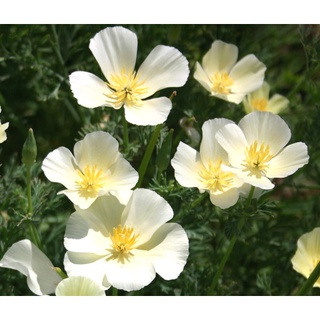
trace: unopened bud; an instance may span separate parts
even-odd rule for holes
[[[28,132],[28,135],[26,140],[23,146],[22,151],[22,162],[27,165],[31,165],[32,164],[36,161],[37,153],[37,147],[33,132],[32,128],[30,128]]]

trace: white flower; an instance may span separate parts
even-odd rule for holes
[[[98,283],[103,285],[107,290],[110,286],[127,291],[138,290],[148,285],[155,277],[157,272],[164,280],[176,279],[182,271],[187,260],[189,244],[186,233],[180,225],[175,223],[167,223],[173,216],[172,208],[163,198],[153,191],[145,189],[135,189],[126,205],[121,204],[116,198],[110,195],[98,198],[89,209],[85,210],[76,207],[76,211],[71,215],[67,224],[64,244],[67,250],[64,263],[65,269],[69,276],[83,275],[88,276]]]
[[[269,97],[270,89],[270,85],[265,81],[262,86],[255,91],[247,95],[242,101],[245,109],[246,113],[249,113],[255,111],[268,111],[277,114],[281,112],[289,106],[289,100],[283,96],[279,94],[274,94],[270,99]]]
[[[138,180],[138,173],[122,155],[119,151],[119,147],[118,143],[109,133],[98,131],[87,134],[83,140],[77,142],[74,147],[74,156],[66,147],[61,147],[49,153],[43,162],[42,167],[43,172],[50,181],[60,183],[68,189],[59,192],[58,194],[64,194],[75,204],[84,209],[88,208],[99,196],[110,193],[118,197],[121,202],[126,201],[131,193],[130,189],[134,187]]]
[[[8,250],[0,261],[0,267],[17,270],[27,277],[27,282],[28,286],[33,293],[37,295],[46,295],[54,293],[57,285],[63,279],[55,270],[53,265],[46,255],[36,246],[29,240],[25,239],[14,243]]]
[[[2,125],[0,120],[0,143],[4,142],[7,138],[7,136],[5,130],[7,130],[9,126],[9,123],[8,122],[3,124]],[[1,112],[1,105],[0,107],[0,114]]]
[[[255,111],[245,116],[238,124],[228,124],[219,130],[216,135],[216,139],[228,154],[228,158],[231,165],[228,169],[236,174],[247,183],[259,188],[266,190],[272,189],[274,186],[270,179],[287,177],[295,172],[304,165],[308,163],[309,158],[306,143],[299,142],[287,145],[291,137],[291,132],[285,121],[278,116],[270,112]]]
[[[234,173],[224,170],[222,164],[229,165],[228,156],[224,149],[219,145],[215,138],[216,132],[225,125],[233,122],[229,120],[221,118],[206,121],[202,127],[202,139],[199,152],[182,142],[179,143],[176,153],[171,161],[172,166],[175,170],[175,178],[183,187],[197,187],[201,193],[207,191],[210,195],[210,199],[213,204],[224,209],[232,206],[239,200],[239,187],[243,186],[243,181],[237,177]]]
[[[83,276],[72,276],[74,277],[67,278],[61,281],[56,288],[55,293],[56,296],[105,296],[105,290],[99,285],[91,279]]]
[[[263,63],[258,60],[255,55],[251,54],[246,56],[237,62],[238,56],[238,49],[235,45],[226,43],[220,40],[213,41],[213,43],[209,51],[204,56],[202,62],[202,67],[197,61],[194,77],[201,85],[215,97],[238,104],[242,101],[245,95],[256,90],[263,84],[266,67]]]
[[[88,108],[93,108],[101,106],[111,107],[118,109],[124,106],[125,112],[125,117],[128,122],[138,125],[154,125],[162,123],[166,120],[172,106],[170,99],[166,97],[160,97],[151,99],[147,99],[156,92],[162,89],[172,87],[180,87],[184,85],[187,80],[189,73],[188,62],[184,56],[176,49],[172,47],[161,45],[156,46],[148,56],[137,71],[135,70],[138,42],[136,34],[125,28],[121,27],[109,27],[99,32],[91,39],[89,47],[98,63],[107,82],[88,72],[76,71],[70,75],[70,79],[71,89],[79,104]]]
[[[309,232],[305,233],[298,239],[297,246],[297,250],[295,254],[291,260],[294,270],[303,275],[304,277],[309,278],[312,272],[320,261],[320,228],[318,227]],[[315,282],[314,287],[320,287],[320,278]]]

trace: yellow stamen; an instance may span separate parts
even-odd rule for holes
[[[266,111],[268,102],[265,98],[260,98],[262,99],[255,98],[257,99],[253,99],[251,103],[252,107],[256,110],[261,111]]]
[[[247,147],[245,151],[245,156],[246,158],[244,162],[244,166],[246,167],[245,171],[251,171],[250,175],[256,175],[257,177],[261,177],[261,175],[265,175],[267,170],[269,166],[269,162],[272,158],[273,156],[274,155],[270,154],[270,149],[269,145],[265,145],[263,142],[259,147],[257,141],[253,141],[255,142],[249,146],[251,147]]]
[[[106,177],[102,170],[101,169],[97,169],[96,165],[93,166],[87,165],[82,172],[79,168],[77,172],[79,176],[79,180],[75,182],[77,186],[79,191],[84,193],[88,196],[95,196],[104,185],[105,185],[106,181]]]
[[[211,80],[212,80],[212,91],[217,94],[223,94],[225,95],[230,93],[231,91],[230,87],[233,85],[234,81],[229,77],[228,73],[224,72],[219,72],[215,73]]]
[[[234,174],[230,172],[224,172],[221,168],[222,160],[218,160],[214,165],[211,161],[209,164],[208,168],[204,167],[198,172],[200,181],[204,184],[204,188],[214,193],[219,191],[220,192],[224,192],[224,191],[232,186]]]
[[[121,70],[121,74],[115,74],[111,75],[110,79],[110,83],[106,83],[114,92],[106,96],[112,100],[108,102],[113,103],[116,109],[120,108],[124,103],[128,107],[137,107],[141,106],[143,102],[140,97],[143,94],[147,93],[148,88],[144,86],[144,81],[140,81],[136,76],[136,73],[132,71],[127,72],[124,68]]]

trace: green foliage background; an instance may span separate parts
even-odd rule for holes
[[[174,220],[182,225],[188,233],[190,244],[190,254],[186,267],[178,279],[174,281],[165,281],[158,277],[147,287],[137,292],[127,293],[119,291],[119,295],[206,295],[208,288],[228,245],[230,237],[236,232],[236,224],[243,212],[241,202],[228,210],[222,210],[212,205],[207,197],[194,207],[190,205],[200,197],[198,190],[182,188],[175,180],[169,160],[173,157],[179,141],[191,142],[179,122],[182,117],[196,117],[195,127],[201,134],[201,127],[204,121],[218,117],[225,117],[237,122],[245,115],[243,105],[235,105],[209,96],[193,77],[196,60],[200,62],[214,40],[219,39],[236,45],[239,49],[239,58],[252,53],[267,66],[266,79],[271,86],[271,93],[280,93],[290,99],[289,109],[281,115],[292,130],[292,142],[302,141],[308,145],[310,163],[288,178],[276,180],[276,187],[262,199],[254,204],[254,214],[246,212],[249,218],[220,279],[216,295],[290,295],[295,293],[305,279],[293,270],[290,261],[296,249],[296,241],[302,234],[320,226],[320,203],[319,199],[320,183],[319,165],[320,107],[320,25],[181,25],[122,25],[137,33],[139,43],[137,68],[154,47],[159,44],[174,46],[180,50],[189,61],[190,77],[184,87],[164,90],[157,95],[170,96],[174,89],[177,93],[173,101],[173,108],[166,122],[141,187],[155,190],[169,202],[175,213]],[[86,109],[78,105],[70,90],[68,75],[79,69],[103,76],[89,48],[90,38],[109,25],[0,25],[0,87],[1,123],[10,122],[7,132],[8,139],[0,147],[0,258],[14,242],[28,237],[27,228],[28,223],[33,223],[39,231],[44,252],[56,266],[63,268],[62,262],[64,253],[63,238],[66,221],[73,211],[73,207],[64,196],[55,195],[63,186],[48,182],[41,170],[41,162],[49,152],[62,145],[72,150],[75,142],[89,132],[102,129],[111,133],[120,142],[120,150],[137,170],[154,128],[129,125],[129,145],[126,149],[122,143],[122,130],[121,113],[109,108]],[[25,167],[21,163],[21,150],[29,128],[33,128],[39,153],[33,170],[32,192],[34,211],[32,222],[27,216],[26,178]],[[0,269],[0,295],[32,295],[26,284],[26,278],[14,270]],[[315,288],[308,294],[319,295],[319,289]],[[172,141],[165,138],[172,131]]]

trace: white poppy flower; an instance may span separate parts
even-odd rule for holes
[[[294,270],[301,274],[306,278],[310,278],[309,277],[317,265],[320,261],[320,228],[318,227],[309,232],[305,233],[298,239],[297,246],[297,250],[295,254],[291,260]],[[320,278],[315,282],[314,287],[320,287]]]
[[[55,296],[105,296],[105,290],[99,285],[91,279],[83,276],[72,276],[74,277],[67,278],[61,281],[57,286],[55,292]]]
[[[201,66],[199,62],[196,63],[196,70],[193,77],[208,91],[215,97],[234,103],[239,104],[247,94],[256,90],[263,84],[266,67],[263,63],[258,60],[255,55],[249,54],[237,62],[238,56],[238,49],[235,45],[226,43],[220,40],[213,41],[213,43],[209,51],[204,55]]]
[[[74,147],[74,156],[66,147],[61,147],[49,153],[43,162],[42,167],[43,172],[50,181],[60,183],[66,187],[66,190],[61,191],[57,194],[64,194],[76,205],[83,209],[88,208],[99,196],[110,193],[118,197],[121,202],[127,201],[127,199],[131,194],[131,190],[138,181],[138,173],[122,155],[119,151],[119,146],[117,141],[109,133],[98,131],[87,134],[83,140],[77,142]]]
[[[14,243],[8,250],[0,261],[0,267],[13,269],[18,271],[27,277],[27,282],[28,286],[33,293],[37,295],[46,295],[54,293],[57,285],[62,281],[62,277],[56,272],[54,266],[45,254],[29,240],[25,239]]]
[[[176,279],[184,268],[188,255],[189,244],[186,233],[180,225],[175,223],[167,223],[173,216],[172,208],[163,198],[153,191],[145,189],[135,189],[126,205],[121,204],[115,197],[109,195],[98,198],[87,211],[76,207],[76,211],[71,215],[67,224],[64,244],[67,250],[64,263],[65,269],[69,276],[81,275],[88,276],[98,283],[103,285],[107,290],[110,286],[127,291],[139,290],[152,282],[157,273],[165,280]]]
[[[228,156],[224,149],[219,145],[215,138],[216,132],[225,125],[233,122],[229,120],[221,118],[206,121],[202,127],[202,139],[199,152],[182,142],[179,143],[176,153],[171,161],[172,166],[175,170],[175,178],[183,187],[197,187],[201,193],[207,191],[210,195],[210,199],[213,204],[224,209],[232,206],[239,200],[239,187],[243,186],[243,181],[237,177],[234,173],[224,170],[222,164],[229,165]]]
[[[8,122],[3,124],[2,125],[0,120],[0,143],[4,142],[7,138],[7,136],[5,130],[7,130],[9,126],[9,123]],[[1,112],[1,105],[0,107],[0,114]]]
[[[111,107],[118,109],[124,106],[126,120],[132,124],[141,125],[154,125],[162,123],[166,120],[172,106],[170,99],[166,97],[148,98],[161,89],[172,87],[180,87],[184,85],[189,75],[188,60],[175,48],[162,45],[158,45],[153,49],[137,71],[135,70],[138,42],[136,34],[123,27],[109,27],[99,32],[91,39],[89,47],[97,61],[101,69],[106,81],[88,72],[78,71],[72,73],[69,78],[72,92],[80,105],[89,108],[93,108],[101,106]]]
[[[299,142],[287,145],[291,137],[291,132],[288,126],[281,117],[270,112],[255,111],[245,116],[238,124],[227,124],[217,132],[216,139],[228,154],[228,158],[231,166],[227,169],[236,174],[247,183],[259,188],[266,190],[272,189],[274,186],[270,179],[287,177],[295,172],[304,165],[308,163],[309,158],[306,143]]]
[[[262,86],[255,91],[247,95],[243,100],[244,110],[248,113],[255,111],[268,111],[273,113],[278,114],[288,107],[289,103],[289,100],[283,96],[279,94],[275,94],[269,99],[270,89],[270,85],[265,81]]]

